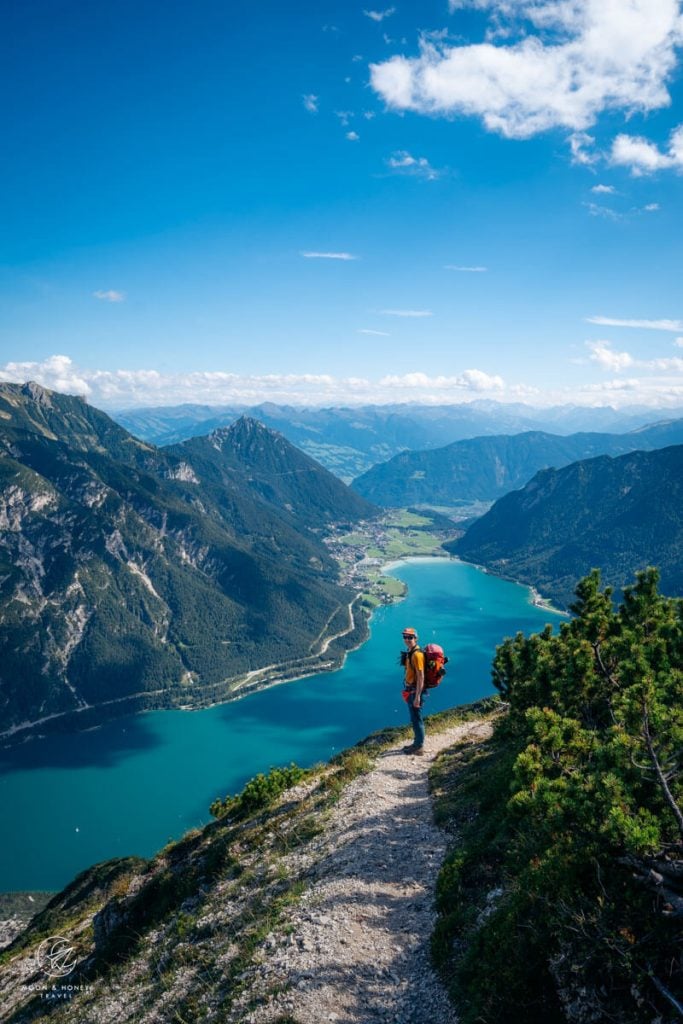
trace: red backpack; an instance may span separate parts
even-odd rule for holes
[[[442,647],[434,643],[429,643],[423,649],[425,663],[424,670],[424,688],[429,689],[434,688],[440,685],[442,679],[446,673],[445,665],[449,659],[444,653]]]
[[[423,648],[417,647],[407,656],[409,657],[418,650],[422,651],[424,658],[424,689],[431,689],[440,685],[442,679],[446,673],[445,665],[449,660],[440,645],[433,643],[429,643]]]

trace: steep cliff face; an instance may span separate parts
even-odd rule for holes
[[[336,568],[319,536],[283,502],[263,495],[269,467],[259,470],[258,487],[250,483],[257,470],[244,468],[229,436],[213,461],[189,451],[167,452],[142,444],[85,402],[31,386],[0,385],[0,734],[18,737],[30,721],[54,728],[58,717],[71,713],[70,723],[91,724],[102,716],[141,707],[192,703],[225,696],[240,675],[264,665],[315,657],[314,640],[345,610],[352,596],[337,585]],[[346,487],[317,466],[308,476],[329,477],[327,521],[374,512],[354,495],[346,506],[342,500]],[[263,447],[276,446],[281,473],[299,477],[300,453],[261,427]]]

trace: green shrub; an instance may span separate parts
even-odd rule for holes
[[[257,811],[265,809],[272,805],[282,793],[298,783],[307,773],[293,762],[290,766],[282,768],[272,768],[267,775],[260,773],[248,781],[240,794],[215,800],[209,808],[211,815],[216,818],[221,818],[227,815],[236,820],[248,816]]]
[[[493,680],[509,706],[509,714],[498,724],[489,757],[458,768],[460,799],[465,810],[463,842],[442,869],[436,896],[441,917],[432,948],[462,1007],[462,1023],[524,1021],[529,1024],[568,1020],[641,1024],[673,1020],[683,996],[683,975],[677,907],[683,907],[683,789],[680,772],[683,743],[683,602],[658,595],[656,570],[640,573],[618,610],[613,609],[610,590],[601,591],[597,570],[579,584],[573,618],[554,635],[550,627],[529,639],[520,634],[499,646],[493,666]],[[458,791],[447,794],[457,816]]]

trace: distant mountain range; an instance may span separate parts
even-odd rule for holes
[[[537,586],[542,593],[566,608],[572,601],[576,583],[594,567],[602,569],[603,581],[619,589],[632,580],[636,571],[652,564],[661,570],[661,592],[673,596],[683,596],[683,446],[678,445],[651,452],[636,451],[616,458],[605,456],[578,462],[558,470],[541,470],[522,490],[512,492],[495,503],[488,513],[470,527],[463,537],[445,545],[447,550],[498,573]]]
[[[576,461],[602,454],[617,455],[635,450],[651,450],[683,442],[683,418],[645,426],[626,434],[580,433],[564,436],[535,431],[507,436],[480,437],[459,441],[436,450],[403,452],[385,463],[374,467],[353,482],[353,488],[367,499],[385,507],[398,507],[426,505],[448,506],[477,501],[493,500],[524,485],[540,469],[551,467],[559,468]]]
[[[578,431],[625,432],[651,422],[656,416],[653,411],[636,407],[619,411],[606,407],[592,409],[578,406],[563,406],[546,409],[536,409],[521,403],[507,404],[490,401],[476,401],[457,405],[430,406],[406,404],[355,407],[301,408],[266,403],[253,407],[218,407],[191,405],[130,410],[114,414],[117,421],[135,436],[158,445],[175,443],[197,435],[206,435],[246,414],[279,431],[289,440],[347,482],[359,476],[373,466],[405,450],[437,448],[458,440],[484,435],[511,434],[534,430],[563,434]]]
[[[106,715],[144,707],[195,703],[226,695],[237,676],[272,663],[297,662],[315,667],[325,638],[348,629],[351,593],[338,585],[337,568],[320,536],[331,521],[352,522],[375,515],[375,508],[279,435],[250,419],[242,418],[228,429],[164,451],[135,438],[109,418],[80,399],[50,392],[34,384],[0,386],[0,734],[27,722],[42,721],[41,729],[67,723],[91,724]]]

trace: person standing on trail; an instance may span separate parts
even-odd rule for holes
[[[402,694],[408,705],[414,736],[413,744],[403,748],[406,754],[424,755],[425,729],[422,714],[424,683],[424,655],[418,644],[418,638],[416,630],[412,627],[406,627],[402,634],[403,640],[407,650],[401,653],[401,663],[404,667],[405,675],[405,687]]]

